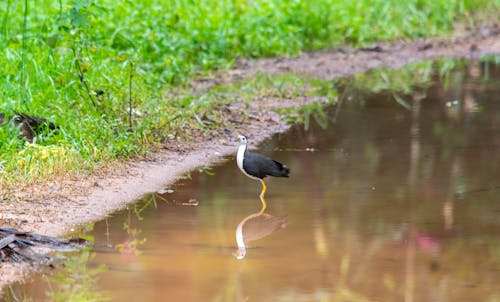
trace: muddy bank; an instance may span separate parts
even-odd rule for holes
[[[206,81],[205,86],[215,83],[238,80],[251,77],[261,72],[268,74],[277,74],[289,72],[330,80],[340,77],[346,77],[360,72],[364,72],[375,68],[384,67],[396,69],[413,62],[435,59],[441,57],[476,58],[490,54],[500,54],[500,24],[494,23],[471,31],[463,30],[455,32],[454,37],[442,37],[421,39],[413,41],[402,40],[391,42],[381,42],[364,48],[337,47],[328,50],[306,53],[296,57],[286,58],[274,58],[254,60],[242,60],[238,61],[235,68],[230,71],[223,77]]]
[[[281,100],[269,103],[269,99],[257,100],[248,108],[243,108],[252,114],[243,122],[234,123],[230,135],[223,131],[213,136],[205,137],[201,134],[193,143],[173,141],[165,145],[165,149],[140,160],[116,163],[111,167],[103,167],[90,176],[81,176],[70,179],[64,177],[7,192],[2,192],[2,210],[0,214],[0,225],[53,236],[61,235],[72,229],[75,225],[100,219],[127,205],[144,194],[164,188],[187,172],[199,166],[206,165],[222,160],[229,154],[234,154],[235,146],[232,139],[236,133],[242,132],[248,135],[252,143],[256,144],[272,134],[286,130],[287,126],[280,117],[271,110],[277,106],[302,104],[311,100],[303,98],[299,100]],[[436,58],[442,56],[467,57],[477,57],[487,54],[500,54],[500,31],[499,26],[493,25],[471,33],[467,33],[451,38],[426,39],[413,42],[402,41],[390,43],[381,43],[365,49],[337,48],[331,50],[306,54],[293,58],[267,59],[252,61],[240,61],[237,67],[214,79],[194,83],[197,89],[225,81],[232,81],[253,76],[259,72],[274,74],[285,72],[295,72],[330,79],[365,71],[372,68],[385,66],[396,68],[412,62]],[[2,263],[0,270],[0,286],[21,278],[23,272],[28,268]],[[235,104],[231,110],[237,113],[239,104]]]

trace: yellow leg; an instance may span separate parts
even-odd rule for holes
[[[264,198],[264,195],[267,189],[267,187],[264,181],[262,180],[261,179],[262,189],[262,190],[260,194],[260,199],[262,203],[262,207],[260,213],[260,214],[264,213],[264,212],[266,208],[267,207],[266,202]]]

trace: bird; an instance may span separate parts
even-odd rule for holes
[[[260,199],[262,203],[261,214],[266,210],[266,203],[264,199],[264,195],[267,189],[264,178],[268,176],[281,177],[289,177],[290,169],[285,165],[266,156],[248,151],[247,148],[248,139],[243,135],[238,135],[239,143],[236,159],[237,165],[244,174],[249,177],[256,180],[260,180],[262,186],[262,190],[260,194]]]

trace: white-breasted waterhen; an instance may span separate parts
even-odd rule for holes
[[[262,204],[261,214],[266,208],[266,203],[264,199],[264,195],[267,189],[266,185],[263,179],[267,176],[282,177],[289,177],[290,169],[281,163],[263,155],[251,152],[247,150],[247,138],[242,135],[238,136],[240,143],[238,147],[236,160],[239,168],[244,174],[253,179],[260,180],[262,187],[260,197]]]

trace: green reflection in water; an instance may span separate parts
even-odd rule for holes
[[[322,87],[322,93],[328,97],[320,101],[296,107],[276,109],[278,113],[283,114],[288,122],[295,124],[303,124],[306,131],[313,121],[323,129],[327,128],[330,120],[336,121],[344,103],[355,99],[359,104],[372,106],[381,101],[393,101],[410,111],[417,105],[414,103],[427,97],[428,89],[437,82],[442,82],[445,89],[455,89],[459,91],[463,90],[463,86],[466,79],[466,74],[474,78],[481,78],[485,81],[490,80],[490,66],[499,64],[500,56],[486,56],[480,59],[468,61],[449,58],[444,58],[436,60],[411,63],[400,69],[389,69],[383,68],[375,69],[365,73],[359,73],[351,77],[336,79],[331,86],[326,81],[316,85]],[[457,111],[459,103],[453,100],[446,106],[450,107],[448,111],[450,115]],[[470,102],[470,98],[464,100],[467,109],[479,111],[478,104]],[[325,111],[332,104],[336,105],[333,115]],[[436,132],[442,131],[438,123],[435,127]],[[373,99],[375,94],[378,100]]]
[[[85,249],[74,256],[67,259],[63,268],[59,270],[52,276],[46,277],[47,285],[47,289],[46,293],[47,301],[67,302],[68,301],[74,302],[103,301],[107,301],[110,299],[106,292],[96,288],[99,281],[99,275],[107,270],[106,266],[102,264],[92,268],[89,264],[95,257],[96,253],[89,249]]]
[[[61,269],[57,269],[55,273],[50,273],[44,275],[45,287],[45,300],[61,302],[66,301],[75,302],[94,301],[92,302],[107,301],[110,299],[108,294],[104,291],[98,288],[98,284],[101,274],[107,271],[106,265],[102,264],[96,265],[92,263],[96,256],[96,252],[93,250],[94,236],[90,234],[94,228],[95,223],[90,223],[77,230],[79,236],[91,242],[90,246],[70,255],[64,254],[59,254],[58,256],[65,259]]]

